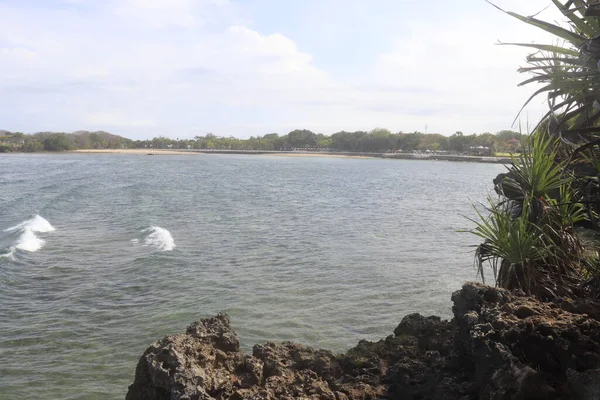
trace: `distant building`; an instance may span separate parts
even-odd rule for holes
[[[508,149],[514,151],[514,150],[518,150],[521,146],[521,142],[518,139],[514,138],[513,139],[509,139],[506,143]]]
[[[492,152],[491,148],[484,146],[473,146],[469,148],[469,155],[480,156],[491,156]]]

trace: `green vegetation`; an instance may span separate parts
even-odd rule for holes
[[[210,133],[203,136],[197,136],[192,140],[178,140],[161,137],[150,140],[133,142],[136,148],[206,149],[229,150],[286,151],[298,149],[351,152],[383,152],[444,151],[456,153],[471,153],[482,147],[487,149],[489,153],[484,155],[490,155],[494,152],[515,152],[519,150],[522,135],[517,132],[505,130],[494,134],[488,133],[466,135],[459,131],[449,137],[441,134],[427,134],[419,132],[407,133],[400,132],[394,133],[386,129],[377,128],[369,132],[363,131],[348,132],[344,131],[328,136],[308,130],[295,130],[284,135],[272,133],[259,137],[252,137],[248,139],[240,139],[232,137],[220,137]]]
[[[217,136],[211,133],[191,139],[173,139],[161,136],[148,140],[132,140],[105,132],[93,132],[81,131],[70,133],[41,132],[29,135],[18,132],[0,131],[0,152],[20,152],[65,151],[79,149],[113,149],[130,148],[153,149],[204,149],[227,150],[282,151],[301,149],[312,151],[370,152],[446,152],[470,154],[483,151],[483,155],[491,155],[495,152],[506,154],[519,151],[522,135],[518,132],[506,130],[494,134],[488,133],[466,135],[459,131],[449,137],[441,134],[427,134],[419,132],[407,133],[400,132],[394,133],[386,129],[378,128],[370,131],[339,132],[329,136],[307,130],[295,130],[283,135],[272,133],[263,136],[244,139]]]
[[[485,240],[477,249],[478,270],[483,279],[485,271],[484,264],[489,261],[497,285],[510,289],[518,289],[544,300],[565,296],[600,296],[599,246],[595,237],[599,231],[600,179],[600,65],[600,22],[594,17],[586,16],[586,4],[582,1],[573,0],[566,2],[553,0],[554,5],[569,19],[568,29],[530,17],[507,12],[511,16],[552,33],[562,40],[563,45],[513,44],[533,48],[535,52],[526,57],[529,67],[519,70],[534,75],[521,84],[542,83],[543,87],[535,91],[526,104],[539,95],[547,95],[549,110],[528,139],[525,151],[514,158],[508,172],[495,180],[499,201],[490,200],[489,216],[477,211],[476,228],[471,232]]]
[[[478,270],[484,278],[484,261],[490,261],[496,282],[499,286],[510,289],[521,289],[526,293],[547,300],[561,296],[574,296],[576,287],[581,283],[587,268],[584,257],[584,247],[575,229],[575,224],[583,220],[581,204],[574,202],[571,196],[575,178],[573,173],[565,169],[565,162],[557,160],[558,141],[540,133],[530,138],[527,151],[513,158],[513,165],[498,185],[497,190],[504,198],[499,204],[490,199],[490,216],[483,216],[479,211],[473,232],[485,241],[477,250]]]
[[[93,132],[81,131],[69,133],[42,132],[29,135],[19,132],[0,131],[0,153],[13,152],[37,152],[46,151],[55,152],[72,150],[77,149],[131,148],[133,148],[133,141],[107,132]]]

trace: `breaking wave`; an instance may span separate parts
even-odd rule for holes
[[[15,226],[5,229],[4,232],[11,232],[18,233],[19,236],[15,243],[10,247],[8,253],[2,256],[14,259],[14,254],[16,250],[31,252],[35,252],[41,249],[45,243],[45,240],[41,239],[37,234],[55,231],[55,229],[46,219],[36,214],[32,219],[27,220]]]
[[[176,246],[174,240],[169,231],[163,228],[155,226],[150,227],[142,232],[149,232],[149,233],[144,240],[143,246],[149,246],[154,248],[160,251],[172,251]]]

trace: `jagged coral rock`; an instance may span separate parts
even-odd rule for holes
[[[267,343],[254,346],[252,355],[243,355],[239,349],[239,341],[226,316],[222,314],[191,324],[185,334],[169,336],[152,344],[139,360],[134,381],[127,395],[127,400],[239,400],[312,399],[341,400],[376,399],[600,399],[600,323],[597,319],[598,303],[562,300],[547,304],[515,293],[474,283],[468,283],[452,295],[454,318],[451,322],[415,314],[404,317],[391,336],[376,342],[361,341],[345,354],[335,355],[330,352],[287,342],[279,344]],[[597,313],[588,316],[590,310]]]

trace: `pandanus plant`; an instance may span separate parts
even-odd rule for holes
[[[547,135],[533,135],[530,139],[525,152],[512,158],[513,164],[497,189],[504,199],[498,202],[490,197],[487,215],[475,209],[478,218],[472,220],[476,226],[471,232],[485,240],[477,249],[476,256],[478,272],[485,282],[485,264],[489,261],[497,286],[509,289],[521,289],[524,293],[546,300],[558,297],[572,297],[579,294],[578,287],[582,282],[583,272],[584,247],[574,227],[584,216],[581,205],[571,201],[573,174],[564,170],[564,162],[556,161],[556,140]],[[510,193],[510,197],[503,194]]]
[[[564,27],[538,19],[503,10],[491,3],[495,7],[515,18],[553,34],[558,40],[553,44],[517,43],[500,43],[531,48],[532,52],[527,58],[527,65],[518,71],[532,75],[519,85],[540,84],[523,106],[520,112],[537,96],[546,96],[549,110],[534,129],[525,152],[513,158],[512,165],[495,188],[501,196],[499,203],[490,199],[489,216],[479,213],[472,232],[485,240],[477,249],[478,271],[484,278],[484,261],[490,261],[497,286],[516,289],[545,300],[561,296],[600,295],[600,274],[594,256],[599,252],[586,250],[575,226],[582,224],[597,230],[599,225],[598,215],[600,210],[600,29],[600,1],[571,0],[567,1],[551,0],[568,20]]]

